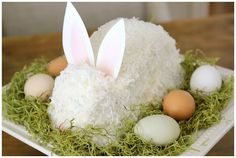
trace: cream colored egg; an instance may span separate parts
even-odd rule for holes
[[[44,74],[40,73],[32,76],[28,78],[24,86],[24,92],[26,97],[30,96],[42,98],[40,99],[44,100],[48,99],[51,95],[54,85],[54,81],[52,77],[46,74]]]
[[[143,140],[147,142],[150,142],[157,145],[166,145],[172,143],[179,137],[180,133],[180,128],[178,123],[172,118],[166,115],[152,115],[142,119],[135,125],[134,129],[134,133],[140,137]]]
[[[199,67],[193,72],[193,73],[191,77],[190,83],[190,87],[192,91],[201,91],[206,93],[204,94],[212,94],[210,93],[220,89],[222,84],[222,78],[220,73],[216,68],[215,66],[207,65],[203,65]]]

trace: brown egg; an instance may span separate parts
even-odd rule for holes
[[[67,65],[67,61],[65,56],[62,56],[58,57],[53,60],[49,63],[47,67],[48,73],[52,76],[57,76],[59,75],[61,71],[65,69]]]
[[[181,120],[185,120],[191,117],[193,114],[195,110],[195,103],[194,99],[189,92],[182,90],[174,90],[170,92],[164,97],[163,106],[164,113],[175,119],[179,121]]]

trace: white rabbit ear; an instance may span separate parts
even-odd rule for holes
[[[96,67],[105,73],[105,74],[113,76],[115,79],[118,76],[122,62],[125,48],[125,30],[124,21],[125,20],[121,19],[110,29],[104,38],[99,49],[97,59]]]
[[[94,65],[94,57],[92,48],[91,43],[84,24],[80,16],[72,4],[73,3],[68,2],[67,5],[65,13],[63,28],[63,47],[65,55],[67,59],[68,63],[78,65],[85,62],[91,65]]]

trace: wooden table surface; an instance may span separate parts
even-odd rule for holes
[[[225,15],[217,16],[203,19],[175,21],[161,24],[177,42],[177,47],[181,49],[181,53],[189,49],[200,48],[205,52],[206,56],[213,57],[220,57],[219,65],[232,69],[234,69],[234,19],[233,14],[229,14]],[[26,64],[30,63],[35,58],[43,56],[52,59],[62,54],[61,33],[57,33],[53,34],[18,37],[3,37],[3,74],[2,78],[3,80],[3,85],[9,82],[13,74],[21,69]],[[3,151],[3,155],[45,155],[25,144],[18,140],[3,132],[2,147]],[[212,149],[207,155],[234,155],[234,128],[232,128]]]

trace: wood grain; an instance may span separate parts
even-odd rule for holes
[[[234,3],[232,2],[212,2],[210,3],[209,4],[209,14],[212,15],[220,14],[225,13],[234,13]]]
[[[226,67],[234,70],[234,57],[233,59],[234,53],[234,18],[233,14],[226,14],[228,15],[214,16],[209,18],[194,20],[177,21],[163,24],[164,27],[169,33],[177,42],[177,47],[181,49],[181,52],[191,49],[199,49],[203,50],[207,57],[219,57],[220,59],[218,65]]]
[[[189,49],[200,48],[205,52],[206,56],[213,57],[220,57],[219,65],[232,69],[234,69],[234,18],[233,14],[226,14],[228,15],[218,16],[203,19],[191,20],[177,21],[161,24],[177,42],[177,47],[183,52]],[[9,37],[3,38],[3,85],[9,82],[13,74],[21,69],[25,65],[31,62],[35,58],[42,56],[52,59],[62,54],[61,33],[56,34],[50,34],[30,36],[20,37]],[[43,154],[27,145],[3,132],[3,141],[2,143],[3,155],[41,155]],[[234,155],[234,129],[232,128],[213,148],[207,155]]]

